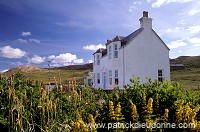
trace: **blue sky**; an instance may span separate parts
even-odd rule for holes
[[[187,55],[193,56],[200,55],[200,0],[86,0],[1,0],[0,3],[0,71],[1,71],[22,65],[33,65],[41,67],[47,67],[49,61],[51,61],[51,67],[64,66],[72,64],[82,64],[91,62],[93,57],[92,55],[95,50],[100,47],[104,47],[107,39],[112,39],[117,35],[126,36],[139,28],[139,18],[141,18],[143,11],[149,11],[149,17],[153,18],[153,28],[168,46],[170,49],[170,58],[174,58]]]

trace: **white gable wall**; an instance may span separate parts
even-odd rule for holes
[[[146,78],[144,77],[148,77],[152,79],[152,80],[157,79],[158,79],[158,69],[162,69],[164,73],[163,72],[165,78],[169,80],[170,80],[169,63],[169,50],[166,46],[153,31],[152,29],[148,28],[146,28],[136,37],[129,44],[124,47],[125,53],[125,84],[130,83],[130,78],[134,77],[138,77],[140,78],[140,82],[142,83],[146,82]]]

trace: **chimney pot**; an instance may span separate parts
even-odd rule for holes
[[[143,17],[148,17],[148,12],[144,11],[143,12]]]

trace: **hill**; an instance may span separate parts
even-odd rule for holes
[[[186,67],[191,68],[200,68],[200,56],[180,56],[180,57],[173,59],[170,60],[170,63],[175,64],[184,64]]]
[[[76,80],[78,83],[83,84],[84,80],[86,77],[89,71],[92,71],[92,68],[93,64],[92,63],[81,65],[71,65],[63,67],[58,67],[50,68],[50,72],[48,68],[41,68],[34,66],[29,65],[21,66],[14,68],[3,74],[5,75],[12,74],[18,72],[20,72],[24,74],[28,79],[33,80],[37,80],[41,81],[46,84],[49,82],[56,84],[54,83],[65,83],[69,81]]]
[[[88,64],[80,65],[71,65],[62,67],[58,67],[50,68],[50,73],[48,69],[49,68],[41,68],[33,66],[29,66],[31,65],[17,67],[8,71],[4,74],[16,73],[14,72],[21,71],[28,79],[35,80],[40,80],[44,82],[44,83],[48,83],[49,81],[52,83],[65,83],[72,80],[75,80],[81,84],[83,84],[84,80],[86,77],[89,71],[92,71],[93,67],[92,63]],[[199,87],[200,87],[200,56],[180,56],[180,57],[173,59],[170,60],[170,63],[175,64],[184,64],[186,68],[182,70],[172,71],[171,72],[171,81],[181,82],[179,83],[183,84],[184,88],[195,89]]]

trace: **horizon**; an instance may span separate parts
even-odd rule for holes
[[[170,49],[169,58],[173,59],[182,56],[200,56],[200,20],[198,19],[200,16],[200,2],[197,0],[138,0],[135,1],[131,0],[124,1],[116,0],[105,0],[101,1],[93,0],[89,0],[86,2],[78,0],[77,1],[67,0],[69,1],[61,0],[60,2],[56,1],[38,0],[29,0],[31,1],[20,0],[16,1],[9,0],[0,2],[0,17],[2,18],[0,22],[0,71],[4,71],[18,66],[27,65],[31,65],[43,68],[47,68],[50,60],[52,67],[61,67],[70,65],[85,64],[93,61],[93,53],[99,48],[105,48],[106,39],[111,39],[117,36],[127,36],[131,33],[140,28],[139,20],[142,16],[143,11],[148,11],[149,17],[153,19],[152,24],[153,28],[156,32]]]

